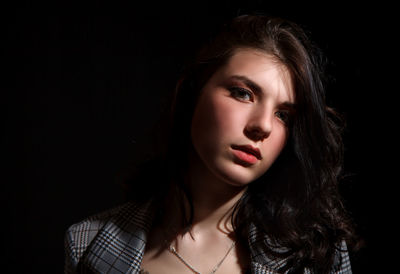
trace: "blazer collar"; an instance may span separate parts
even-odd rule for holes
[[[81,273],[138,273],[139,271],[144,252],[148,234],[154,217],[154,210],[151,209],[153,203],[149,202],[139,206],[129,201],[120,211],[109,220],[105,224],[99,231],[84,254],[79,267]]]
[[[278,253],[284,253],[290,250],[283,247],[276,243],[269,237],[264,233],[263,233],[252,223],[249,230],[248,241],[250,252],[252,273],[281,273],[280,268],[286,265],[288,258],[272,258],[266,254],[265,250],[265,246],[274,247],[274,251]]]
[[[116,272],[127,273],[139,273],[140,267],[144,253],[148,234],[152,224],[155,212],[151,201],[142,205],[138,205],[132,202],[127,203],[120,211],[109,220],[105,224],[99,231],[84,254],[79,267],[81,273],[112,273]],[[278,273],[278,269],[287,261],[283,259],[272,259],[268,258],[263,250],[263,245],[270,243],[269,238],[265,235],[261,234],[253,224],[249,233],[248,240],[251,254],[251,264],[250,262],[251,273],[264,274],[274,274]]]

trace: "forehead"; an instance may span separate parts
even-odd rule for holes
[[[286,66],[283,64],[275,57],[259,50],[245,48],[247,49],[237,49],[225,64],[216,72],[216,76],[220,78],[228,78],[234,76],[243,76],[249,79],[262,88],[263,91],[268,92],[272,91],[286,98],[284,99],[289,101],[294,102],[294,92],[290,73]]]

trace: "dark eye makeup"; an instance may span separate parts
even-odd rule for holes
[[[230,87],[229,90],[231,94],[231,96],[237,99],[244,101],[253,101],[254,99],[253,93],[250,91],[244,88],[238,87]]]
[[[286,124],[289,123],[290,117],[290,115],[289,111],[284,110],[280,110],[276,112],[275,113],[275,114],[280,120]]]
[[[252,102],[255,100],[255,96],[256,96],[251,90],[238,86],[229,86],[228,89],[232,97],[240,101],[247,102]],[[286,125],[288,125],[293,116],[295,111],[294,108],[294,104],[287,103],[283,103],[283,106],[279,110],[275,112],[275,116],[279,119]]]

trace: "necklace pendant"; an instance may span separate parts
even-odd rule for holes
[[[196,270],[196,269],[183,259],[183,258],[176,250],[174,246],[170,245],[169,244],[168,251],[169,251],[173,254],[185,265],[193,272],[197,274],[201,274],[200,272]],[[219,268],[230,252],[235,246],[236,241],[233,241],[231,246],[220,262],[211,270],[210,274],[214,274]]]

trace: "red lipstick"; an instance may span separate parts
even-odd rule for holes
[[[256,163],[257,161],[262,159],[261,154],[259,149],[254,147],[250,145],[232,145],[233,153],[239,160],[247,164],[251,165]]]

